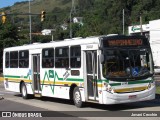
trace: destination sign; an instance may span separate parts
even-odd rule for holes
[[[142,45],[143,43],[141,39],[128,39],[124,40],[108,40],[108,45],[111,46],[129,46]]]
[[[104,47],[111,47],[114,46],[112,47],[116,46],[114,47],[119,46],[142,46],[143,44],[143,40],[141,39],[113,39],[109,40],[104,40],[103,43]]]

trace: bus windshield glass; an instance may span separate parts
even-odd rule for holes
[[[127,78],[125,79],[132,78],[137,78],[148,76],[152,74],[153,72],[153,68],[152,61],[151,52],[149,48],[141,48],[137,49],[129,48],[118,48],[114,49],[109,48],[111,49],[104,49],[103,52],[104,56],[103,71],[103,76],[106,78]]]

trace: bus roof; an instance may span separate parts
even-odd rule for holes
[[[48,43],[37,43],[29,44],[21,46],[17,46],[13,47],[5,48],[4,51],[8,51],[23,50],[39,49],[43,48],[56,47],[70,46],[77,45],[92,44],[99,44],[99,40],[102,39],[108,39],[112,38],[114,39],[118,37],[127,37],[126,35],[110,34],[109,35],[97,36],[92,36],[84,38],[81,37],[69,39],[65,39],[61,41],[52,41]],[[130,37],[144,37],[142,36],[127,36]]]
[[[37,43],[29,44],[21,46],[17,46],[13,47],[5,48],[4,51],[10,51],[21,50],[36,49],[43,48],[52,47],[56,47],[69,46],[76,45],[91,44],[98,44],[99,42],[99,37],[87,37],[85,38],[79,38],[65,39],[61,41],[52,41],[48,43]]]

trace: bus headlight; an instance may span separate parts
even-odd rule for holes
[[[107,83],[103,83],[103,90],[104,90],[110,93],[114,93],[114,89]]]
[[[148,89],[152,88],[151,87],[151,83],[148,84]]]
[[[155,81],[151,81],[148,85],[148,89],[149,89],[154,86],[155,86]]]
[[[113,88],[109,85],[108,86],[108,92],[110,93],[114,93],[114,92]]]

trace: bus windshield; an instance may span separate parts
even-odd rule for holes
[[[151,56],[151,52],[150,49],[146,48],[132,49],[117,48],[115,49],[104,49],[103,53],[104,55],[103,72],[103,76],[106,78],[127,78],[125,79],[132,78],[136,78],[148,76],[152,74],[153,72],[152,57],[149,56]]]

